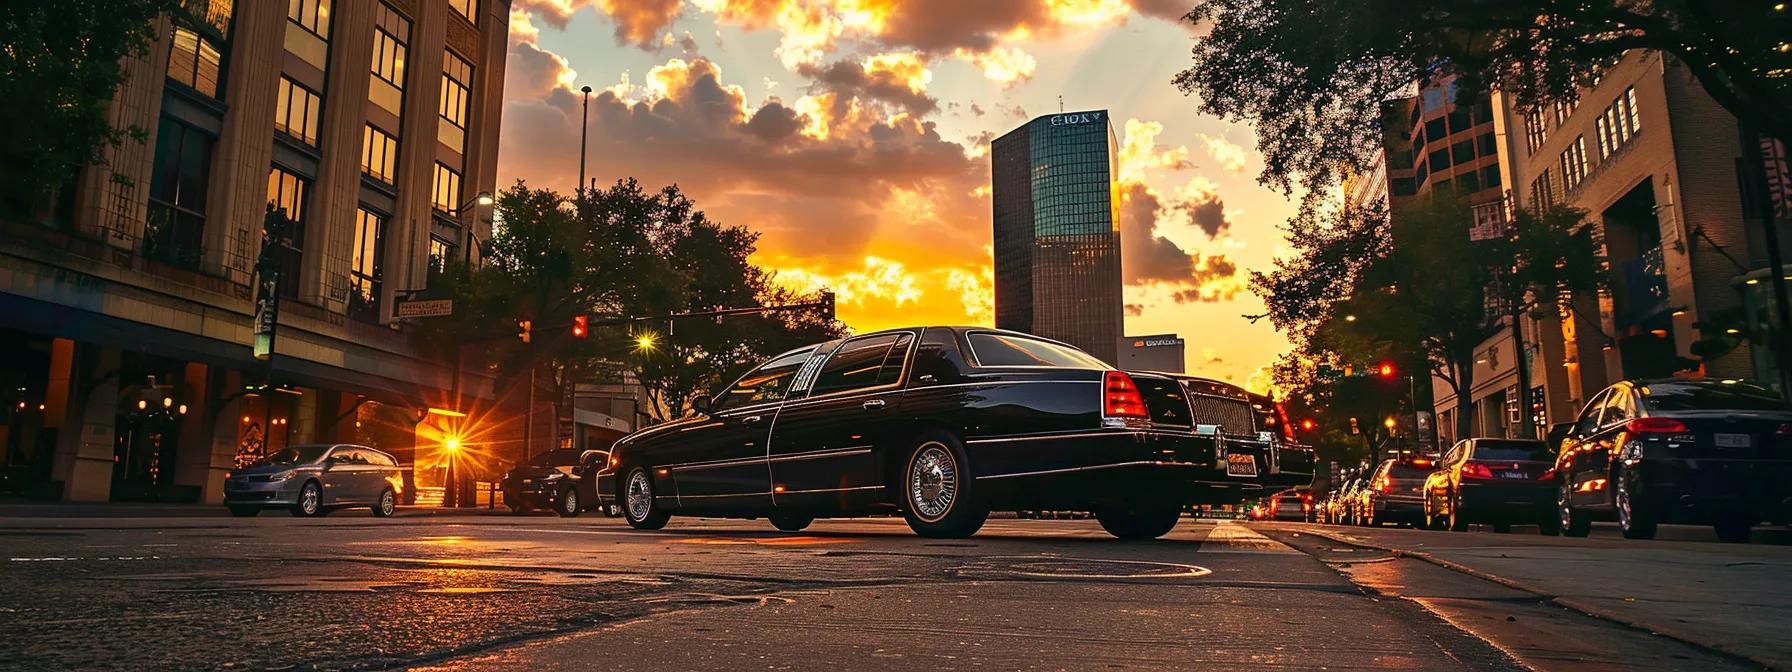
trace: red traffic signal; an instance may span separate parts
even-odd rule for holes
[[[573,337],[579,339],[584,339],[589,335],[588,326],[588,320],[587,316],[581,314],[574,317],[572,322],[571,331]]]
[[[1379,365],[1377,369],[1377,374],[1383,378],[1394,378],[1396,371],[1393,364],[1384,362]]]
[[[1315,430],[1317,425],[1316,421],[1311,418],[1301,419],[1300,426],[1303,431],[1311,432]]]

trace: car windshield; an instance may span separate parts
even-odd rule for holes
[[[1037,339],[1007,334],[985,333],[974,333],[969,336],[970,344],[979,364],[983,366],[1032,366],[1107,369],[1107,365],[1099,360],[1072,347]]]
[[[1520,461],[1552,461],[1555,456],[1546,443],[1539,441],[1509,440],[1490,440],[1484,439],[1476,441],[1473,455],[1475,459],[1501,461],[1511,460]]]
[[[1785,405],[1778,395],[1766,388],[1747,382],[1667,382],[1646,384],[1640,388],[1644,409],[1655,412],[1725,410],[1763,411],[1783,410]]]
[[[265,458],[261,464],[276,465],[294,465],[314,462],[321,458],[331,447],[327,445],[289,447]]]

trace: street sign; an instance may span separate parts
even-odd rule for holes
[[[452,315],[453,303],[451,299],[401,301],[396,304],[396,318],[417,318],[447,316]]]

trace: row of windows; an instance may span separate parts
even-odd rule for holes
[[[1585,137],[1577,136],[1559,156],[1558,160],[1563,182],[1564,190],[1574,190],[1589,173],[1589,163],[1587,158]]]
[[[1596,121],[1596,134],[1600,160],[1607,158],[1620,147],[1627,143],[1640,129],[1640,118],[1637,112],[1636,95],[1633,87],[1629,87],[1601,115]]]
[[[477,24],[478,0],[448,0],[449,6],[460,15],[470,21]]]
[[[210,39],[184,27],[177,27],[174,31],[167,71],[167,77],[209,97],[218,98],[221,78],[222,58],[220,47]]]

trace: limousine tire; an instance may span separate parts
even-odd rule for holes
[[[956,438],[943,432],[928,432],[917,438],[902,464],[897,490],[901,497],[903,514],[911,529],[920,536],[934,538],[963,538],[972,536],[986,522],[988,511],[973,493],[962,449]]]
[[[810,526],[815,519],[813,515],[797,514],[780,514],[771,516],[769,520],[776,529],[787,532],[798,532]]]
[[[1096,511],[1095,516],[1103,528],[1115,537],[1128,540],[1140,540],[1155,539],[1169,533],[1179,521],[1181,513],[1180,507],[1173,505],[1133,504],[1117,508],[1109,508]]]
[[[623,512],[627,521],[633,528],[641,530],[657,530],[663,528],[669,520],[670,513],[658,506],[654,494],[655,487],[652,476],[646,467],[635,467],[627,472],[628,476],[623,482]]]

